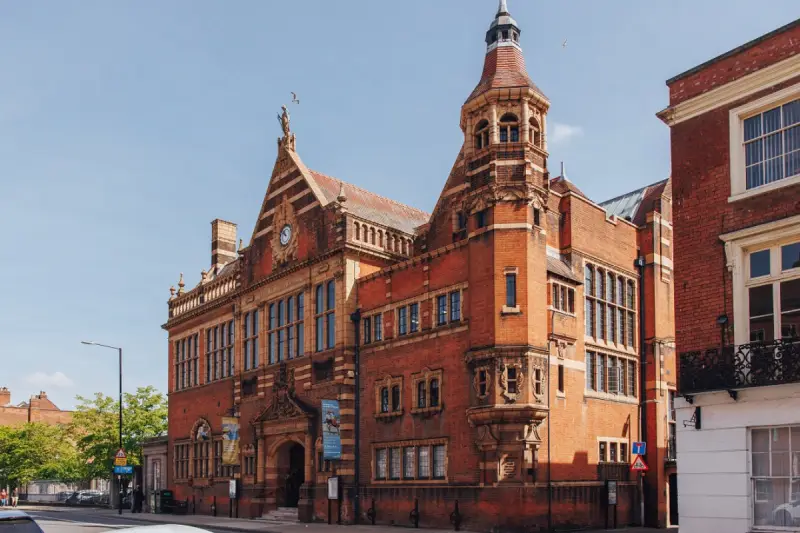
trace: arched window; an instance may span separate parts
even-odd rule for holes
[[[531,138],[533,145],[537,147],[542,148],[542,134],[540,125],[536,118],[531,118],[530,120]]]
[[[407,253],[407,242],[404,238],[402,241],[402,252],[405,256]]]
[[[585,267],[585,284],[584,282],[585,293],[588,295],[594,295],[594,290],[593,292],[594,284],[594,272],[592,266],[587,264]]]
[[[377,244],[376,243],[376,232],[375,228],[371,228],[370,233],[370,243],[373,245]]]
[[[391,396],[391,402],[392,412],[396,412],[400,410],[400,387],[396,385],[392,387]]]
[[[389,391],[387,387],[382,387],[380,391],[381,399],[380,403],[380,407],[381,413],[389,413]]]
[[[384,234],[382,230],[379,230],[378,233],[378,246],[380,246],[382,248],[384,245]]]
[[[432,379],[430,382],[430,399],[429,403],[430,407],[438,407],[439,403],[439,383],[438,379]]]
[[[486,120],[481,120],[476,127],[474,135],[475,141],[475,148],[479,150],[488,146],[489,144],[489,122]]]
[[[427,406],[426,395],[426,381],[420,381],[417,385],[417,408],[424,408]]]
[[[357,221],[355,224],[355,240],[361,240],[361,227],[359,223]]]
[[[507,113],[500,118],[500,143],[519,142],[519,121],[515,114]]]

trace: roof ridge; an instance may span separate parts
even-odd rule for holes
[[[309,170],[312,174],[316,174],[329,179],[342,183],[359,191],[365,193],[375,196],[381,199],[412,210],[416,211],[420,214],[429,217],[430,214],[417,208],[390,198],[384,196],[354,184],[324,173],[310,169]]]

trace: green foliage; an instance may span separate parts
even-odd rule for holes
[[[6,427],[0,428],[0,485],[6,483],[13,486],[23,486],[36,479],[56,479],[68,482],[85,479],[86,472],[82,467],[67,427],[58,425],[54,426],[38,423],[29,423],[17,428]]]
[[[85,461],[92,478],[108,478],[113,468],[114,453],[119,449],[119,402],[98,392],[93,398],[78,397],[79,404],[73,416],[72,430],[75,437],[80,455]],[[150,386],[140,388],[133,394],[129,393],[123,394],[123,427],[122,442],[128,456],[128,465],[137,465],[141,463],[141,443],[144,439],[165,434],[167,427],[167,401],[163,394]]]
[[[36,479],[58,480],[69,483],[110,477],[113,469],[113,458],[119,447],[119,402],[98,392],[93,398],[78,397],[79,405],[73,415],[73,422],[67,426],[31,423],[18,427],[0,426],[0,486],[23,486]],[[141,464],[141,442],[148,438],[165,434],[167,429],[167,401],[163,394],[148,386],[123,396],[123,446],[127,453],[129,466]]]

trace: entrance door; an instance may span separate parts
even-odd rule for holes
[[[300,489],[304,482],[305,464],[304,466],[305,454],[305,450],[300,444],[293,444],[289,451],[289,473],[286,479],[285,496],[285,505],[288,507],[297,507],[300,499]]]
[[[670,525],[674,526],[679,524],[678,503],[678,491],[677,474],[669,474],[669,519]]]

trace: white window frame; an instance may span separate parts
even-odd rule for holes
[[[755,504],[762,503],[770,503],[771,500],[758,499],[758,494],[756,490],[756,485],[758,481],[770,481],[774,479],[788,479],[790,494],[792,489],[792,484],[797,481],[797,477],[792,475],[792,454],[795,447],[791,440],[791,432],[793,428],[800,427],[796,424],[789,424],[747,427],[747,432],[748,448],[747,452],[748,456],[747,460],[748,464],[748,477],[752,499],[749,502],[749,511],[751,528],[755,531],[777,531],[800,532],[800,527],[792,526],[755,525]],[[782,429],[784,428],[788,429],[790,433],[789,437],[790,441],[790,462],[789,466],[790,470],[790,474],[788,478],[780,476],[763,476],[755,477],[753,470],[753,431],[758,430],[765,430]]]
[[[780,305],[779,282],[786,281],[800,277],[800,268],[785,272],[781,272],[780,246],[800,240],[800,215],[791,217],[726,234],[719,236],[725,244],[727,264],[733,275],[734,325],[734,343],[738,345],[750,343],[749,306],[749,286],[773,283],[773,303],[775,339],[780,339]],[[751,282],[749,274],[750,267],[749,254],[771,248],[770,256],[771,272],[769,276],[760,277]]]
[[[791,101],[800,98],[800,83],[794,85],[743,105],[729,111],[729,142],[730,164],[731,194],[727,201],[732,202],[755,196],[800,183],[800,175],[782,179],[747,190],[746,185],[745,156],[744,143],[744,120],[750,117]]]

